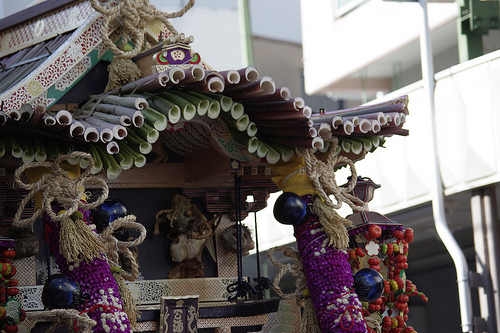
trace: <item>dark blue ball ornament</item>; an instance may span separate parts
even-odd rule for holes
[[[362,301],[371,302],[376,300],[381,297],[384,289],[384,279],[380,273],[375,270],[371,268],[363,268],[356,273],[354,277],[354,289],[358,295],[359,299]]]
[[[54,274],[48,278],[44,285],[42,293],[42,302],[46,309],[64,309],[75,308],[82,301],[82,291],[79,284],[62,274]]]
[[[121,200],[114,198],[108,198],[100,205],[101,209],[107,213],[108,224],[112,222],[116,219],[128,215],[128,211],[125,205]]]
[[[99,206],[94,209],[91,213],[93,222],[96,226],[97,232],[100,233],[112,222],[118,218],[124,217],[128,215],[128,211],[126,206],[121,200],[114,198],[108,198]],[[119,240],[124,241],[129,239],[128,229],[121,228],[112,234]]]
[[[306,205],[300,196],[292,192],[283,192],[277,199],[275,203],[273,212],[275,217],[277,221],[283,224],[292,225],[299,224],[302,219],[306,214]]]

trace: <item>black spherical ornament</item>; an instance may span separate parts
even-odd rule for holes
[[[124,217],[128,215],[128,211],[125,205],[121,200],[114,198],[108,198],[99,206],[94,209],[91,214],[93,222],[96,226],[97,233],[100,233],[112,222],[118,218]],[[129,237],[128,230],[125,228],[121,228],[116,231],[113,234],[116,238],[122,241],[126,241]]]
[[[44,285],[42,293],[42,302],[46,309],[64,309],[75,308],[82,301],[82,291],[79,284],[62,274],[54,274],[48,278]]]
[[[118,218],[126,216],[128,213],[127,207],[125,205],[121,200],[114,198],[107,198],[100,206],[103,211],[107,212],[108,224],[112,222]]]
[[[292,225],[299,224],[302,219],[306,214],[306,205],[300,196],[292,192],[283,192],[277,199],[275,203],[273,212],[275,217],[277,221],[283,224]]]
[[[356,273],[354,277],[354,289],[358,295],[359,299],[362,301],[371,302],[376,300],[381,297],[384,289],[384,279],[380,273],[375,270],[371,268],[363,268]]]

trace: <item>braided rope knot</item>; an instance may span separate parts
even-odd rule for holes
[[[23,227],[33,223],[40,216],[45,212],[50,216],[53,221],[60,222],[70,217],[73,213],[79,209],[91,209],[96,207],[102,203],[108,196],[109,190],[106,182],[102,179],[95,177],[89,175],[95,162],[90,154],[83,152],[76,151],[66,155],[60,155],[54,162],[33,162],[25,164],[16,170],[14,177],[15,183],[18,187],[29,191],[25,198],[22,200],[15,215],[13,225],[16,227]],[[73,177],[66,171],[61,163],[74,158],[86,158],[89,162],[88,166],[79,177]],[[103,193],[95,202],[88,204],[84,201],[85,197],[84,190],[84,183],[89,183],[102,186]],[[42,195],[42,200],[41,205],[30,218],[21,219],[21,216],[28,202],[40,191]],[[21,178],[25,171],[44,171],[39,179],[30,183],[26,183]],[[65,211],[59,215],[51,209],[53,202],[61,205]]]
[[[298,251],[288,246],[277,246],[268,250],[268,256],[271,262],[280,269],[280,270],[273,280],[273,288],[279,296],[285,299],[289,299],[296,298],[299,305],[301,304],[303,291],[307,288],[305,274],[303,270],[302,260]],[[296,278],[295,284],[296,288],[295,292],[286,295],[281,289],[279,284],[284,275],[289,273]],[[292,263],[283,264],[274,257],[274,251],[282,251],[285,256],[293,259]]]
[[[119,252],[125,257],[130,260],[131,266],[132,266],[131,273],[127,273],[122,269],[120,273],[123,278],[128,281],[135,281],[139,274],[139,266],[135,257],[130,249],[139,245],[143,242],[146,237],[147,232],[144,226],[140,223],[136,222],[136,216],[132,215],[129,215],[112,221],[101,234],[101,239],[105,246],[108,259],[109,260],[115,263],[119,263]],[[137,230],[140,234],[134,241],[121,241],[112,235],[114,231],[122,227],[125,228],[132,228]]]
[[[101,26],[101,36],[106,46],[119,58],[125,58],[129,59],[134,57],[141,51],[145,41],[145,35],[149,23],[156,19],[163,23],[175,36],[179,33],[176,30],[168,20],[168,19],[182,16],[185,13],[194,5],[195,0],[189,0],[185,6],[177,12],[171,13],[165,13],[157,10],[155,6],[151,5],[148,0],[121,0],[118,5],[112,7],[102,6],[99,0],[90,0],[92,6],[95,10],[103,15],[104,20]],[[129,51],[122,51],[109,39],[110,25],[115,20],[122,26],[121,36],[124,41],[129,41],[136,47]]]
[[[339,209],[344,201],[355,211],[365,211],[367,208],[367,204],[355,196],[351,194],[356,186],[357,174],[353,161],[346,157],[340,155],[334,156],[335,148],[339,141],[335,139],[334,145],[320,160],[312,149],[305,149],[300,152],[300,156],[304,157],[306,165],[306,171],[308,176],[312,182],[315,190],[321,195],[326,205],[333,209]],[[349,165],[351,172],[351,177],[346,186],[338,186],[335,179],[335,167],[344,165]],[[333,195],[336,201],[336,204],[330,199],[329,195]]]

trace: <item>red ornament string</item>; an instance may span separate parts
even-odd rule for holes
[[[351,329],[354,325],[354,320],[352,320],[353,316],[352,309],[360,311],[360,308],[358,308],[352,305],[348,305],[344,310],[344,312],[340,318],[340,322],[341,326],[342,329],[347,330]],[[327,306],[326,305],[325,309],[319,314],[323,321],[324,316],[324,312],[328,309],[328,306],[332,305],[334,302],[355,291],[352,289],[342,294],[335,299]],[[346,328],[343,324],[342,319],[346,314],[347,310],[348,311],[351,317],[351,324],[350,326]],[[337,310],[337,308],[333,308],[335,309],[330,309],[327,315],[327,316],[332,312]],[[363,319],[368,328],[368,326],[366,322],[366,320],[364,320],[364,316],[363,315]]]
[[[87,312],[91,312],[98,309],[98,308],[102,308],[104,311],[105,312],[114,313],[110,310],[112,309],[120,311],[124,311],[123,310],[113,306],[109,306],[101,304],[94,304],[93,306],[88,309],[84,310],[83,310],[78,314],[81,315]],[[74,325],[74,329],[75,331],[79,331],[78,327],[77,326],[77,320],[75,320]]]

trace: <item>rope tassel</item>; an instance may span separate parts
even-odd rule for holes
[[[325,233],[329,239],[329,245],[333,245],[336,249],[344,249],[348,247],[349,243],[349,235],[346,226],[352,226],[352,222],[340,216],[337,211],[326,204],[320,196],[316,196],[312,208],[312,213],[318,216],[319,220],[325,231]]]
[[[69,263],[73,262],[77,262],[81,259],[88,262],[93,260],[101,255],[101,253],[104,249],[102,242],[98,239],[96,235],[87,225],[83,220],[83,214],[79,212],[75,212],[71,218],[67,218],[60,222],[61,226],[60,233],[60,252]]]

